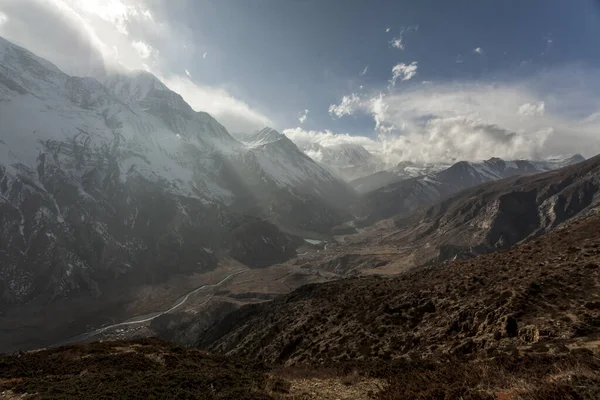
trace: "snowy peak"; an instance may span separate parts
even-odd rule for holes
[[[577,164],[586,160],[581,154],[575,154],[575,155],[564,157],[556,157],[550,158],[543,160],[536,160],[531,162],[536,166],[536,168],[543,171],[548,171],[565,167],[571,165]]]
[[[278,132],[272,128],[266,127],[249,135],[240,137],[240,140],[249,147],[252,148],[263,146],[277,142],[288,142],[296,147],[285,135]]]
[[[376,162],[376,157],[367,150],[362,145],[346,144],[342,144],[326,147],[316,143],[312,143],[304,147],[304,152],[312,158],[327,165],[334,167],[346,167],[355,166],[366,163]]]
[[[0,36],[0,63],[6,65],[10,65],[14,68],[24,68],[27,70],[38,70],[42,67],[45,73],[50,72],[59,74],[63,74],[61,70],[50,62],[42,58],[37,56],[28,50],[10,42]]]
[[[544,160],[518,160],[506,161],[499,158],[491,158],[487,160],[479,162],[474,162],[462,161],[455,164],[445,170],[438,173],[437,177],[440,181],[461,186],[467,185],[473,186],[490,181],[497,180],[517,175],[534,173],[548,171],[581,162],[584,158],[580,155],[563,158],[556,158]]]
[[[329,159],[338,163],[341,165],[344,164],[347,166],[354,166],[364,164],[377,162],[377,158],[361,145],[345,144],[341,144],[328,149],[330,155]]]
[[[100,78],[103,85],[107,87],[110,92],[120,100],[134,109],[153,115],[163,121],[176,135],[192,140],[198,140],[204,149],[214,149],[224,153],[230,153],[239,149],[239,144],[220,123],[207,113],[203,112],[197,112],[177,93],[171,90],[152,74],[146,71],[136,70],[138,71],[114,72],[110,73]]]
[[[461,161],[439,172],[410,179],[403,179],[368,192],[365,196],[371,222],[395,215],[399,216],[406,215],[420,207],[434,203],[443,198],[462,190],[486,183],[519,175],[544,172],[557,168],[567,166],[581,161],[582,157],[577,155],[571,157],[546,160],[520,160],[506,161],[499,158],[493,158],[479,162]],[[364,187],[377,177],[377,173],[369,178],[369,182],[352,182],[356,190],[363,191],[356,185],[359,183]],[[382,179],[388,177],[383,175]]]
[[[303,149],[304,153],[310,157],[328,168],[347,181],[349,181],[369,175],[384,168],[384,163],[377,157],[362,146],[357,144],[340,144],[332,146],[325,146],[315,143],[307,144]]]
[[[101,82],[119,98],[128,104],[136,103],[147,98],[152,91],[170,91],[159,79],[149,72],[141,70],[135,71],[125,71],[121,73],[112,73],[100,78]]]
[[[59,70],[56,66],[44,59],[37,56],[25,49],[21,47],[11,43],[0,37],[0,94],[10,95],[15,93],[22,95],[29,93],[35,93],[39,95],[49,86],[53,85],[58,81],[65,81],[68,77]]]
[[[244,143],[249,147],[249,153],[253,155],[256,162],[261,170],[267,175],[269,179],[273,179],[278,185],[319,184],[326,182],[337,181],[336,177],[305,154],[289,139],[284,135],[271,128],[265,128],[245,138]]]

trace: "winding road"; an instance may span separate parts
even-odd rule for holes
[[[214,288],[218,287],[231,278],[244,272],[244,270],[239,270],[228,275],[220,281],[214,284],[206,284],[194,289],[186,294],[171,307],[167,310],[133,317],[126,321],[102,327],[98,329],[78,335],[74,337],[55,344],[49,347],[57,347],[82,341],[102,333],[110,329],[131,325],[149,322],[163,315],[173,311],[186,303],[190,296],[206,288]]]

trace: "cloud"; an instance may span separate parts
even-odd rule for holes
[[[405,46],[404,47],[403,39],[402,37],[398,37],[393,39],[389,42],[392,47],[402,50],[404,50]]]
[[[310,110],[306,109],[302,112],[300,113],[300,117],[298,118],[300,123],[301,124],[302,124],[306,121],[309,111]]]
[[[507,159],[532,159],[579,153],[587,157],[600,153],[600,102],[596,94],[600,89],[600,71],[579,66],[570,66],[541,72],[519,79],[508,79],[491,82],[432,82],[425,85],[408,86],[401,92],[382,93],[377,91],[363,94],[352,106],[352,114],[372,116],[375,130],[356,136],[323,131],[292,130],[293,140],[300,142],[312,141],[326,146],[343,143],[359,143],[391,165],[403,161],[450,163],[460,160],[480,160],[498,156]]]
[[[0,26],[0,35],[9,40],[28,49],[36,54],[53,62],[60,68],[70,73],[82,75],[104,68],[104,52],[109,53],[110,49],[100,41],[83,18],[75,12],[66,4],[61,1],[21,0],[2,0],[3,22]]]
[[[391,28],[387,27],[389,28],[386,28],[385,32],[388,33],[391,31]]]
[[[474,49],[473,52],[481,55],[482,53],[483,55],[483,49],[480,47],[478,47]]]
[[[136,50],[142,59],[146,59],[153,55],[155,56],[157,52],[156,50],[146,43],[142,41],[133,41],[132,43],[132,47]]]
[[[373,117],[375,121],[375,130],[381,130],[386,131],[392,129],[392,126],[386,127],[385,128],[384,124],[387,118],[386,111],[387,113],[387,105],[384,100],[384,96],[381,92],[379,95],[370,99],[367,106]]]
[[[418,64],[415,60],[410,64],[399,63],[392,68],[392,78],[390,81],[390,86],[393,87],[395,86],[397,80],[399,77],[401,81],[407,81],[411,79],[415,76],[417,72]]]
[[[352,115],[356,108],[360,103],[360,98],[357,94],[353,93],[349,96],[343,96],[341,103],[339,105],[331,104],[329,108],[329,114],[335,117],[340,118],[345,115]]]
[[[496,156],[506,159],[533,158],[541,154],[545,142],[550,134],[549,131],[539,132],[535,135],[523,135],[489,124],[463,117],[453,117],[451,118],[438,118],[428,121],[420,130],[402,135],[388,133],[381,133],[375,138],[359,135],[352,135],[345,133],[337,133],[327,130],[322,131],[306,130],[299,128],[286,129],[282,132],[302,149],[313,143],[327,148],[342,145],[358,145],[362,146],[389,166],[393,166],[402,161],[429,162],[447,164],[462,160],[481,160]]]
[[[331,147],[343,144],[351,144],[360,145],[368,149],[375,151],[379,148],[377,141],[367,137],[352,135],[345,133],[343,134],[335,133],[329,130],[325,130],[321,131],[317,130],[305,130],[299,127],[282,130],[283,132],[288,138],[296,143],[301,149],[311,144],[318,144],[324,147]]]
[[[403,38],[405,33],[413,32],[418,31],[419,27],[418,25],[411,25],[413,26],[403,27],[401,28],[399,36],[394,38],[389,42],[391,46],[398,49],[403,50],[405,49],[405,45],[404,40]],[[388,32],[388,30],[385,31]]]
[[[206,58],[208,54],[209,53],[205,52],[202,54],[202,58],[205,59],[206,59]]]
[[[176,65],[173,61],[194,53],[195,45],[189,41],[180,26],[168,23],[164,17],[164,3],[146,0],[0,0],[4,17],[0,26],[0,35],[51,61],[68,74],[84,76],[98,76],[106,69],[118,68],[147,70],[161,79],[172,89],[181,94],[186,101],[196,109],[211,113],[228,129],[236,131],[249,131],[274,124],[269,118],[242,100],[235,97],[221,87],[205,85],[191,81],[189,71],[181,71],[180,64]],[[196,54],[206,57],[206,52]]]
[[[446,118],[435,118],[428,121],[419,129],[403,135],[384,135],[380,136],[381,144],[381,153],[385,160],[410,160],[424,162],[450,163],[462,160],[481,160],[493,157],[500,157],[505,159],[526,158],[534,158],[539,156],[550,133],[549,131],[543,131],[530,135],[523,135],[480,120],[458,116]]]
[[[158,76],[170,89],[180,94],[195,110],[208,112],[230,131],[244,133],[264,128],[266,126],[274,126],[273,121],[244,102],[231,96],[228,92],[223,89],[204,86],[191,81],[188,77],[176,75],[165,77]]]
[[[191,78],[192,77],[190,72],[186,69],[184,71],[187,76]]]
[[[368,71],[369,66],[367,65],[359,74],[359,76],[362,76],[366,75],[366,74]]]
[[[0,26],[8,21],[8,16],[2,12],[0,10]]]
[[[544,115],[545,111],[545,103],[542,101],[538,102],[540,103],[534,104],[530,103],[526,103],[520,106],[517,112],[519,115],[526,116],[539,116]]]
[[[463,55],[457,55],[456,59],[455,60],[456,63],[461,64],[465,61],[464,60],[462,56]]]

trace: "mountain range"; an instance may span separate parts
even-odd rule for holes
[[[393,183],[366,193],[361,199],[361,204],[356,210],[357,214],[362,214],[368,223],[393,216],[406,215],[420,207],[433,204],[445,197],[465,189],[485,183],[523,174],[529,174],[543,172],[579,163],[586,159],[578,154],[573,156],[540,161],[524,160],[507,161],[497,158],[493,158],[480,162],[461,161],[447,168],[443,168],[437,172],[426,174],[424,169],[418,169],[422,175],[412,178],[397,180]]]
[[[0,38],[0,194],[2,213],[0,241],[4,250],[0,256],[0,298],[3,304],[21,304],[34,299],[45,301],[79,293],[90,293],[97,297],[116,280],[134,284],[159,281],[172,274],[216,268],[220,252],[228,253],[242,263],[258,267],[294,256],[297,238],[288,231],[325,231],[349,218],[343,206],[353,199],[353,191],[342,181],[301,152],[291,141],[269,128],[258,133],[261,143],[246,145],[237,141],[209,114],[194,111],[177,93],[170,90],[154,76],[144,71],[113,73],[95,79],[68,76],[53,65],[22,48]],[[256,253],[263,255],[257,262]]]

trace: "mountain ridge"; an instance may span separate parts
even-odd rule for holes
[[[489,182],[523,174],[530,174],[544,172],[578,163],[585,159],[578,154],[567,158],[555,159],[549,161],[537,160],[532,161],[524,160],[507,161],[497,158],[493,158],[480,162],[460,161],[447,168],[434,173],[402,180],[364,194],[356,209],[356,213],[363,216],[368,223],[398,215],[406,215],[420,207],[430,205],[446,197],[465,189]]]

